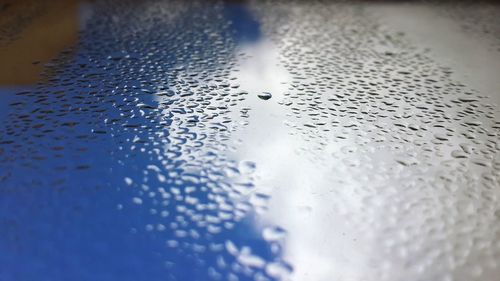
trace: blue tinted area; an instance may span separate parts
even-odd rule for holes
[[[234,32],[233,36],[237,42],[253,42],[258,41],[261,37],[260,27],[258,22],[254,19],[251,13],[248,9],[241,5],[231,4],[226,4],[224,7],[224,11],[223,13],[224,17],[232,23],[231,25]]]
[[[98,3],[92,7],[93,15],[80,35],[78,44],[63,54],[47,67],[42,80],[33,90],[17,91],[11,102],[9,116],[2,116],[0,159],[0,280],[237,280],[249,280],[270,278],[261,268],[238,265],[237,254],[230,252],[231,247],[248,247],[265,261],[279,260],[279,251],[260,237],[260,231],[253,226],[253,209],[244,196],[230,190],[235,179],[251,189],[252,183],[241,174],[238,179],[228,177],[227,170],[238,174],[236,163],[224,155],[224,140],[228,135],[226,111],[245,97],[225,84],[238,41],[259,40],[259,25],[244,8],[234,5],[229,7],[197,4],[156,5],[152,3]],[[219,99],[225,106],[211,107]]]

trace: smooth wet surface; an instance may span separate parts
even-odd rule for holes
[[[263,2],[97,1],[25,1],[0,4],[0,84],[0,281],[229,280],[357,281],[408,280],[497,280],[500,275],[500,78],[500,5],[491,4],[439,4],[364,2],[297,2],[280,4]]]

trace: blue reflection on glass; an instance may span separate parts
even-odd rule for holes
[[[7,116],[1,115],[4,123],[23,125],[28,118],[30,126],[21,131],[3,129],[1,139],[5,144],[0,151],[0,222],[2,230],[0,234],[0,280],[208,280],[212,268],[219,268],[220,279],[226,280],[230,274],[236,274],[240,280],[254,280],[253,276],[241,272],[232,272],[231,264],[236,259],[223,249],[225,241],[230,240],[238,247],[246,246],[251,248],[253,253],[270,262],[277,257],[253,226],[252,210],[230,230],[225,229],[219,234],[206,234],[206,229],[193,224],[190,229],[202,234],[201,238],[186,239],[182,242],[197,243],[204,247],[222,247],[218,254],[213,251],[199,252],[192,248],[168,247],[166,241],[176,240],[175,233],[168,228],[181,215],[175,203],[166,206],[169,216],[165,218],[151,215],[154,199],[143,201],[141,205],[130,203],[142,186],[130,187],[123,180],[128,177],[135,182],[147,177],[144,173],[149,164],[161,168],[161,173],[182,172],[182,168],[167,170],[159,158],[147,153],[129,153],[142,144],[128,141],[132,139],[147,140],[151,132],[147,130],[134,131],[133,127],[151,124],[150,115],[142,116],[138,110],[130,109],[133,116],[122,116],[117,104],[123,105],[119,91],[156,91],[161,88],[168,89],[168,83],[158,84],[153,75],[147,79],[121,81],[122,49],[95,49],[101,40],[116,40],[113,34],[126,31],[128,22],[122,24],[124,30],[111,30],[100,33],[93,30],[91,25],[102,25],[115,19],[107,17],[106,11],[98,11],[83,33],[72,57],[60,65],[52,81],[20,94],[13,100],[25,102]],[[223,8],[224,20],[232,21],[232,32],[221,31],[221,36],[233,36],[233,40],[239,43],[257,41],[260,37],[259,25],[244,6],[228,5]],[[124,59],[133,60],[127,77],[140,76],[142,67],[151,62],[147,55],[150,50],[147,42],[161,42],[161,32],[152,32],[139,35],[140,43],[136,46],[132,41]],[[155,21],[150,30],[167,32],[177,24],[188,30],[190,17],[200,11],[195,9],[167,26]],[[163,66],[162,72],[168,72],[180,62],[176,56],[152,58]],[[137,94],[132,98],[138,98],[140,103],[157,106],[158,102],[153,95]],[[166,231],[144,231],[144,225],[157,226],[160,222],[168,226]],[[168,135],[172,121],[166,120],[163,128],[152,128]],[[126,124],[105,125],[106,119],[122,118]],[[160,186],[161,180],[150,177],[148,185]],[[229,265],[222,269],[217,263],[221,256]],[[202,192],[194,192],[194,196],[203,201],[207,195]],[[201,50],[188,45],[185,50],[193,53]],[[166,41],[154,47],[161,48],[175,42]],[[187,188],[187,182],[175,187],[182,189]],[[164,154],[177,152],[166,147]],[[141,7],[131,6],[137,8],[136,13],[142,12]],[[116,103],[106,101],[116,97]],[[203,48],[212,48],[208,42]],[[107,65],[105,71],[98,65]],[[198,183],[197,188],[203,187],[204,183]],[[70,103],[81,99],[79,104]],[[127,42],[119,42],[122,47]]]

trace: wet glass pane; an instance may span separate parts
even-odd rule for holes
[[[500,272],[500,75],[500,5],[493,2],[345,1],[55,1],[0,1],[0,281],[124,281],[287,280],[298,281],[499,280]]]

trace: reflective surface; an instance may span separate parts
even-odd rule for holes
[[[0,115],[0,280],[447,280],[497,280],[500,275],[500,233],[499,83],[500,57],[499,40],[500,8],[493,4],[411,4],[346,2],[242,3],[193,3],[145,1],[101,1],[67,4],[25,1],[1,5],[0,55],[11,60],[1,68]]]

